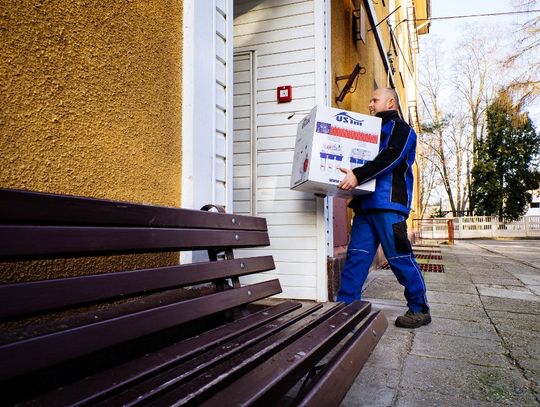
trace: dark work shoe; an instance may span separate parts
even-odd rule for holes
[[[417,328],[430,323],[431,321],[431,317],[429,311],[427,313],[419,312],[413,312],[409,310],[404,315],[400,316],[396,319],[395,324],[397,327],[408,328]]]

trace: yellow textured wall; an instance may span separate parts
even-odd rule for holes
[[[180,201],[181,147],[181,77],[182,11],[181,2],[172,0],[146,1],[72,1],[68,0],[22,1],[0,0],[1,57],[0,62],[0,144],[0,187],[7,187],[177,206]]]
[[[366,36],[366,43],[359,41],[353,41],[352,22],[352,13],[355,8],[354,2],[343,0],[332,0],[331,5],[331,56],[332,80],[337,76],[349,75],[353,71],[354,67],[358,62],[365,69],[365,73],[358,76],[357,88],[355,92],[347,95],[342,102],[336,103],[335,99],[347,81],[333,82],[333,93],[332,98],[333,106],[369,115],[368,106],[374,86],[375,80],[380,88],[387,86],[387,80],[385,68],[380,57],[375,38],[372,32],[368,32]],[[369,22],[366,14],[365,21],[370,29]]]
[[[182,0],[129,1],[123,0],[98,1],[78,0],[22,1],[0,0],[0,187],[23,189],[174,206],[179,206],[181,195],[181,124]],[[36,263],[0,264],[0,281],[17,281],[164,264],[177,261],[177,255],[123,256],[98,261],[94,259],[49,261]]]
[[[333,82],[333,89],[332,100],[333,106],[369,115],[368,106],[376,82],[378,87],[385,87],[390,86],[386,70],[381,57],[373,31],[367,31],[366,36],[366,42],[360,41],[353,41],[352,15],[354,9],[359,7],[363,0],[331,0],[331,58],[332,80],[336,76],[349,75],[357,62],[366,70],[364,74],[359,76],[356,91],[346,96],[343,102],[337,103],[335,99],[347,81]],[[399,75],[400,70],[402,70],[404,80],[407,80],[406,66],[401,66],[398,56],[399,51],[391,43],[391,36],[387,23],[383,22],[378,27],[383,39],[386,50],[394,54],[395,81],[396,89],[400,97],[405,120],[408,120],[408,95]],[[389,2],[372,4],[376,14],[376,21],[380,21],[389,15],[393,10],[389,10]],[[399,0],[395,2],[395,7],[402,6],[399,10],[390,17],[394,28],[406,17],[405,4]],[[419,205],[418,195],[419,182],[417,168],[415,164],[415,195],[410,219],[417,217]],[[365,21],[367,29],[371,28],[366,9]],[[407,30],[406,22],[398,25],[398,30]],[[403,49],[404,54],[408,56],[408,49]],[[348,216],[350,220],[352,214],[349,210]]]

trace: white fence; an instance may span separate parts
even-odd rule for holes
[[[467,217],[459,217],[453,219],[453,235],[455,239],[478,238],[519,237],[540,237],[540,216],[525,216],[515,221],[511,222],[505,220],[501,221],[496,216],[469,216]],[[449,235],[449,219],[443,218],[435,219],[423,219],[418,221],[417,228],[421,238],[426,239],[447,239]]]

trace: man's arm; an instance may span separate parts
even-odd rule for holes
[[[392,170],[402,161],[413,146],[415,142],[414,135],[411,128],[403,121],[395,121],[389,139],[387,147],[380,151],[378,155],[371,161],[366,162],[363,166],[356,168],[352,170],[357,179],[359,184],[366,182],[380,175]]]
[[[366,162],[363,166],[351,170],[347,169],[339,169],[346,175],[338,186],[343,189],[349,190],[378,176],[392,170],[404,159],[406,155],[414,145],[415,139],[410,127],[404,121],[395,121],[389,139],[387,147],[380,151],[378,155],[371,161]]]

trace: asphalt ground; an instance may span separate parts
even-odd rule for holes
[[[375,270],[371,272],[364,288],[363,299],[371,301],[375,310],[382,309],[389,320],[388,328],[342,403],[345,407],[412,406],[416,407],[427,406],[540,406],[540,240],[461,240],[453,246],[440,245],[445,273],[424,272],[433,323],[414,330],[394,327],[394,319],[407,310],[402,289],[390,270]]]

